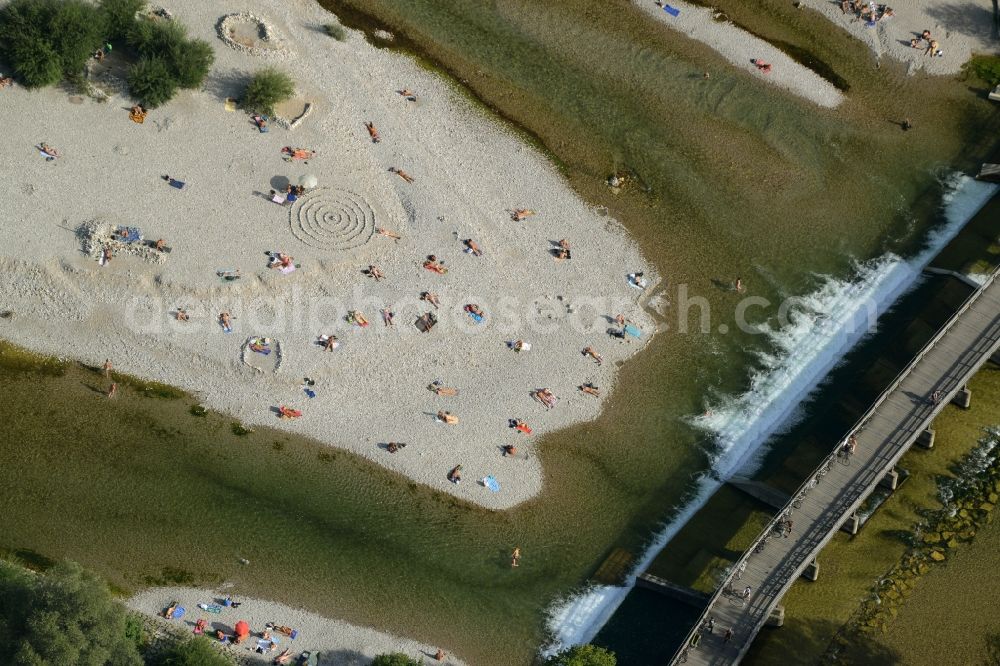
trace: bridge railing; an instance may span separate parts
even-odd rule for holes
[[[724,582],[716,590],[709,600],[707,606],[675,652],[669,663],[677,664],[706,620],[706,616],[723,594],[729,590],[735,581],[740,579],[750,559],[761,550],[784,520],[793,513],[796,506],[815,487],[836,461],[838,456],[851,435],[861,431],[877,410],[913,369],[975,302],[978,298],[1000,275],[999,266],[963,303],[927,343],[920,350],[910,363],[901,371],[849,431],[847,436],[839,440],[834,448],[821,462],[791,496],[788,502],[765,527],[731,568]],[[843,513],[847,515],[856,510],[855,502]],[[942,399],[940,409],[950,401]]]

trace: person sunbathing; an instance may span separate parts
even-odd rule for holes
[[[178,602],[172,602],[163,612],[163,617],[167,619],[172,619],[174,611],[175,611],[178,605]]]
[[[507,343],[509,348],[515,352],[530,351],[531,347],[530,343],[528,343],[521,339],[514,341],[510,341]]]
[[[321,338],[323,345],[323,351],[331,351],[331,352],[339,346],[338,337],[333,334],[325,336],[325,340]]]
[[[394,321],[394,314],[391,310],[387,309],[382,309],[381,313],[383,320],[384,326],[393,326]]]
[[[13,84],[13,80],[12,77],[0,77],[0,90],[8,86]]]
[[[375,265],[369,265],[367,271],[367,275],[373,278],[377,282],[385,279],[385,277],[381,270]]]
[[[472,315],[481,319],[484,317],[484,313],[481,309],[477,304],[467,304],[464,309]]]
[[[189,315],[186,310],[182,308],[177,308],[175,315],[176,320],[180,322],[188,322],[190,319]]]
[[[420,293],[420,300],[426,301],[433,305],[437,309],[441,306],[437,295],[431,292],[425,292]]]
[[[578,387],[584,393],[591,395],[595,397],[600,397],[599,388],[592,383],[586,383]]]
[[[416,180],[404,171],[395,167],[390,167],[389,171],[396,174],[408,183],[412,183]]]
[[[375,229],[377,234],[397,241],[401,239],[400,235],[390,230],[383,228],[379,227]]]
[[[571,259],[571,254],[569,242],[567,239],[562,239],[558,242],[558,246],[553,253],[556,261],[561,261]]]
[[[448,472],[447,479],[454,484],[459,484],[461,480],[462,465],[458,465]]]
[[[414,92],[407,88],[405,88],[396,92],[402,96],[408,101],[414,102],[417,100],[417,96]]]
[[[466,252],[478,257],[484,255],[481,249],[475,241],[471,239],[465,239],[463,242],[466,248]]]
[[[373,123],[369,121],[365,123],[367,129],[371,139],[373,143],[377,143],[381,141],[379,131],[375,127]]]
[[[232,327],[231,321],[231,317],[230,313],[226,312],[219,313],[219,321],[224,330],[230,330]]]
[[[129,116],[131,120],[137,123],[142,124],[146,117],[147,113],[145,109],[140,105],[135,105],[130,109]]]
[[[103,264],[107,265],[112,260],[113,256],[113,251],[109,245],[105,245],[102,250],[102,260]]]
[[[405,443],[389,442],[386,447],[387,451],[391,453],[395,453],[408,445]]]
[[[516,455],[517,451],[516,447],[512,444],[508,444],[503,447],[503,456],[512,456]]]
[[[39,147],[41,151],[47,156],[52,158],[56,158],[60,157],[59,151],[46,143],[42,142]]]
[[[360,311],[350,311],[347,316],[348,323],[351,323],[363,328],[368,326],[370,324]]]
[[[443,274],[447,273],[447,268],[444,267],[443,262],[437,260],[436,255],[429,255],[427,259],[423,264],[423,267],[439,274]]]
[[[532,434],[532,429],[523,421],[519,419],[512,419],[510,423],[511,427],[523,434],[528,435]]]
[[[284,419],[294,419],[302,416],[302,411],[293,409],[283,405],[279,407],[279,418]],[[270,640],[270,636],[269,632],[265,631],[262,637],[265,640]]]
[[[590,357],[594,359],[599,366],[602,364],[603,360],[602,356],[598,353],[596,351],[591,345],[582,350],[582,354]]]
[[[166,248],[164,239],[157,239],[152,247],[159,252],[164,252]]]
[[[555,405],[557,400],[553,393],[547,388],[536,390],[535,396],[541,403],[549,409],[553,408]]]
[[[273,663],[276,664],[289,664],[292,657],[292,652],[291,648],[286,648],[283,652],[276,656]]]
[[[430,332],[432,328],[436,325],[437,321],[436,317],[430,311],[421,315],[420,316],[417,321],[417,325],[424,333]]]
[[[436,380],[428,386],[428,389],[440,396],[454,396],[458,394],[457,389],[445,386],[443,384],[440,380]]]
[[[436,416],[437,420],[444,423],[448,425],[455,425],[459,423],[458,417],[448,411],[443,410],[439,410]]]
[[[512,212],[512,219],[515,221],[521,221],[527,218],[536,214],[534,210],[528,209],[517,209]]]
[[[269,267],[279,269],[287,268],[292,265],[293,259],[292,257],[280,252],[272,253],[270,255]]]
[[[760,59],[752,59],[751,61],[758,69],[764,73],[771,73],[772,65]]]

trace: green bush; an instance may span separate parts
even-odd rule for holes
[[[346,37],[346,31],[344,27],[338,24],[332,23],[324,24],[324,31],[331,37],[339,41],[344,41]]]
[[[267,68],[256,73],[247,86],[242,99],[242,107],[250,112],[262,113],[270,115],[274,113],[274,106],[290,98],[294,92],[294,83],[288,75],[278,70],[271,68]]]
[[[106,664],[112,666],[140,666],[142,662],[135,644],[126,634],[126,609],[113,600],[105,584],[73,562],[56,565],[43,576],[33,576],[22,573],[0,577],[0,651],[6,663],[40,666]]]
[[[176,82],[180,88],[191,89],[200,87],[207,76],[214,59],[214,53],[211,46],[203,40],[192,40],[185,43],[181,50],[173,50],[166,56]]]
[[[68,76],[79,74],[92,53],[104,43],[106,24],[105,16],[94,6],[81,0],[14,0],[0,10],[0,57],[9,62],[17,75],[27,87],[36,87],[53,84],[63,75]]]
[[[167,649],[155,663],[159,666],[232,666],[235,662],[230,658],[224,655],[214,648],[209,640],[202,636],[178,642]]]
[[[154,108],[163,104],[171,99],[177,91],[177,83],[173,77],[164,59],[157,57],[143,58],[129,69],[127,82],[132,96],[141,101],[143,105],[149,108]]]
[[[60,59],[51,46],[45,40],[32,35],[28,35],[15,41],[4,53],[5,59],[10,62],[17,77],[28,88],[42,87],[55,84],[62,79],[62,67]]]
[[[967,72],[991,86],[1000,85],[1000,56],[989,56],[982,55],[978,56],[974,56],[965,66]]]
[[[101,11],[105,16],[108,40],[124,40],[127,36],[130,29],[136,21],[135,14],[146,5],[145,0],[100,0],[99,6]]]
[[[422,666],[422,661],[418,661],[403,653],[389,653],[376,656],[372,662],[372,666]]]
[[[182,50],[187,42],[187,31],[183,25],[174,21],[157,21],[146,19],[139,19],[134,22],[127,32],[126,39],[127,43],[138,52],[140,56],[149,57],[157,56],[167,58],[171,52]]]
[[[616,666],[617,660],[614,653],[597,646],[586,644],[566,649],[552,656],[545,662],[546,666]]]

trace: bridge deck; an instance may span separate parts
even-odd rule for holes
[[[773,609],[816,554],[826,544],[938,413],[1000,346],[1000,280],[997,271],[981,289],[975,292],[863,417],[855,431],[859,445],[853,457],[837,457],[836,448],[735,566],[727,583],[714,594],[702,616],[671,663],[722,665],[739,662]],[[781,536],[776,529],[784,514],[794,521],[789,536]],[[715,633],[697,631],[709,615],[715,618]],[[745,587],[751,588],[749,601],[742,598]],[[939,390],[941,399],[935,404],[930,397]],[[727,642],[723,636],[730,627],[734,635]]]

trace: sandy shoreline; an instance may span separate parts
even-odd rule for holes
[[[72,102],[64,90],[5,89],[0,114],[8,128],[0,140],[11,174],[0,186],[10,221],[0,229],[1,307],[15,316],[0,323],[0,335],[29,349],[98,365],[110,357],[117,370],[192,390],[207,407],[231,414],[245,424],[277,426],[354,452],[437,489],[497,510],[511,507],[538,494],[544,477],[532,445],[540,435],[594,418],[614,384],[616,366],[643,347],[655,330],[640,301],[648,294],[627,285],[626,274],[637,270],[656,280],[622,227],[576,197],[553,166],[512,132],[408,59],[369,46],[357,33],[337,42],[320,29],[334,17],[308,0],[279,4],[257,1],[167,6],[192,34],[213,44],[217,59],[204,90],[182,94],[138,125],[128,120],[128,100]],[[291,73],[314,110],[298,129],[258,133],[244,113],[225,110],[224,98],[239,95],[233,79],[273,63]],[[121,253],[105,268],[85,253],[77,229],[90,221],[139,227],[147,240],[163,238],[172,249],[160,263]],[[257,57],[229,48],[215,34],[221,16],[247,10],[268,21],[281,45],[272,56]],[[313,173],[320,186],[290,208],[268,201],[267,190]],[[419,333],[413,322],[431,307],[418,299],[423,290],[440,295],[439,325],[429,334]],[[643,330],[643,339],[625,342],[609,337],[610,317],[622,313]],[[268,250],[289,253],[301,267],[286,276],[266,267]],[[243,354],[244,343],[252,336],[270,336],[281,355]],[[308,164],[281,160],[284,145],[318,151]],[[48,163],[32,147],[42,140],[60,149],[63,157]],[[436,397],[426,386],[438,379],[460,391],[454,398]],[[438,276],[421,266],[429,253],[443,259],[450,272]],[[553,261],[554,242],[566,238],[573,248],[571,261]],[[560,402],[549,411],[529,395],[545,386]],[[338,334],[341,348],[329,354],[315,343],[319,334]],[[280,421],[274,411],[280,404],[303,410],[302,419]],[[475,325],[462,308],[472,302],[487,312],[484,323]],[[371,323],[363,330],[344,321],[349,310],[360,310]],[[216,322],[219,311],[232,312],[235,331],[225,335]],[[532,351],[515,355],[504,343],[520,338],[532,343]],[[485,251],[481,258],[462,252],[464,239],[473,238]],[[507,426],[514,418],[526,421],[535,431],[529,438]],[[440,408],[460,416],[456,427],[434,421]],[[492,473],[502,491],[492,494],[476,482]],[[361,274],[373,262],[387,275],[380,283]],[[403,234],[399,243],[372,233],[377,225]],[[243,279],[225,283],[215,271],[239,268]],[[605,356],[601,367],[580,352],[590,345]],[[383,327],[379,310],[387,307],[395,313],[395,326]],[[532,208],[536,216],[513,222],[511,209]],[[383,140],[371,143],[364,122],[374,121]],[[463,483],[448,483],[447,472],[463,464]],[[589,381],[601,388],[601,399],[577,390]],[[395,93],[406,86],[419,92],[416,104]],[[164,173],[188,184],[179,191],[160,179]],[[312,400],[301,388],[304,376],[316,380]],[[171,313],[185,307],[193,320],[178,324]],[[391,440],[409,445],[393,455],[383,448]],[[388,169],[397,166],[416,179],[411,185]],[[502,456],[505,444],[517,444],[517,456]]]
[[[376,655],[392,652],[402,652],[417,660],[458,666],[465,663],[449,653],[443,661],[433,659],[440,646],[430,646],[338,620],[333,620],[302,610],[292,608],[276,602],[234,595],[233,599],[241,604],[235,609],[221,605],[227,595],[216,591],[185,587],[148,588],[126,601],[128,607],[158,620],[164,626],[190,633],[199,619],[207,619],[210,630],[205,634],[213,636],[218,629],[231,636],[236,623],[241,620],[248,622],[252,633],[250,638],[238,645],[230,645],[222,649],[243,664],[268,664],[286,648],[290,648],[296,659],[303,651],[320,652],[320,666],[369,664]],[[265,630],[267,623],[290,627],[298,632],[295,640],[272,631],[279,643],[273,651],[262,654],[254,652],[260,633]],[[186,609],[183,617],[168,621],[162,618],[162,611],[174,601]],[[198,604],[222,606],[219,613],[208,612],[198,608]]]
[[[796,62],[778,48],[726,21],[716,21],[715,16],[717,10],[688,4],[682,0],[671,0],[665,5],[679,12],[675,17],[652,0],[635,0],[635,5],[688,37],[708,45],[734,66],[750,73],[768,84],[775,85],[825,108],[837,107],[845,98],[834,85],[806,67]],[[757,67],[753,60],[760,60],[771,65],[770,71],[765,72]]]

